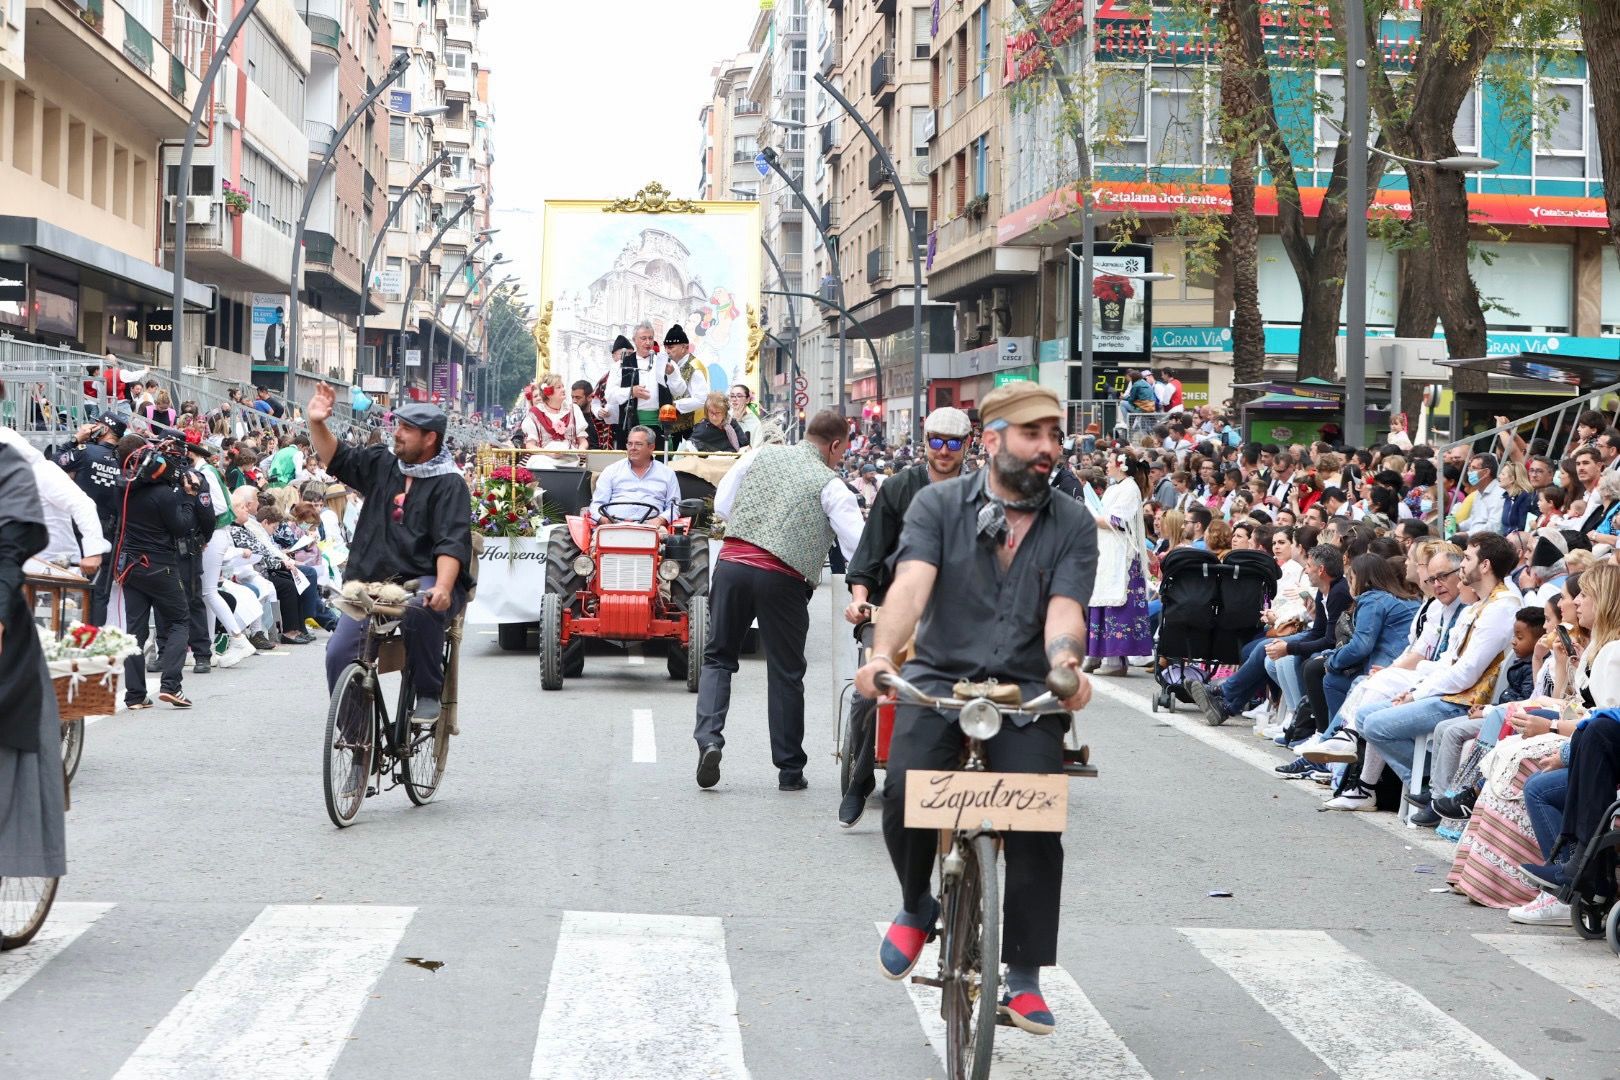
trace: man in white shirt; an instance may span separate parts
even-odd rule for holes
[[[598,478],[590,509],[593,517],[638,522],[641,511],[631,504],[640,503],[656,509],[657,513],[647,519],[645,523],[664,527],[673,518],[675,506],[681,500],[676,474],[666,465],[653,458],[655,435],[647,426],[637,425],[631,428],[626,441],[626,459],[610,464]],[[612,502],[618,504],[604,511]]]
[[[1497,480],[1498,460],[1493,454],[1483,453],[1475,456],[1470,462],[1467,477],[1468,484],[1475,492],[1471,510],[1467,518],[1459,524],[1459,530],[1469,535],[1482,531],[1501,534],[1505,492]]]
[[[671,438],[683,437],[703,416],[710,385],[704,366],[691,357],[691,347],[685,331],[679,324],[675,324],[666,332],[664,343],[667,354],[681,380],[685,383],[685,393],[675,397],[673,402],[681,418],[671,429]]]
[[[655,445],[662,442],[659,409],[662,404],[672,404],[687,393],[687,386],[676,364],[656,353],[656,337],[651,323],[644,321],[636,327],[633,335],[635,352],[633,372],[626,372],[617,379],[610,373],[606,390],[607,405],[619,408],[621,425],[629,426],[641,424],[654,433]],[[626,385],[626,376],[633,377],[634,381]]]
[[[1386,763],[1415,790],[1423,778],[1412,776],[1413,741],[1432,732],[1444,720],[1466,714],[1472,705],[1488,703],[1494,696],[1503,657],[1511,646],[1516,613],[1523,600],[1505,581],[1518,559],[1511,545],[1499,534],[1484,532],[1471,538],[1461,566],[1462,583],[1480,599],[1464,611],[1450,631],[1448,644],[1437,660],[1417,664],[1418,683],[1390,700],[1364,705],[1357,715],[1357,727],[1367,744],[1366,758],[1358,778],[1326,805],[1335,810],[1376,810],[1374,790]]]

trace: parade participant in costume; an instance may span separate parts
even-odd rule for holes
[[[729,387],[727,395],[731,418],[743,432],[749,436],[749,445],[758,446],[760,442],[761,421],[752,406],[753,396],[751,388],[742,382]]]
[[[537,385],[532,384],[523,391],[527,409],[519,428],[519,434],[525,447],[543,451],[575,451],[589,448],[588,426],[584,414],[568,395],[560,375],[549,373]],[[555,460],[571,462],[575,460],[570,456]]]
[[[919,491],[907,513],[886,608],[878,624],[874,655],[855,675],[860,693],[876,697],[878,676],[896,673],[894,655],[914,634],[913,653],[898,673],[926,695],[949,696],[956,681],[996,679],[1016,687],[1026,699],[1041,694],[1050,669],[1067,667],[1078,676],[1077,693],[1046,714],[1010,718],[984,746],[992,772],[1061,773],[1068,712],[1087,705],[1090,683],[1078,670],[1085,650],[1086,611],[1098,558],[1095,521],[1078,501],[1053,496],[1048,475],[1060,458],[1063,408],[1052,389],[1019,381],[992,390],[979,405],[990,467]],[[938,830],[906,829],[904,791],[909,770],[957,768],[963,739],[954,714],[903,704],[897,711],[885,782],[883,833],[902,892],[902,909],[884,935],[878,959],[884,977],[897,980],[911,973],[936,923],[938,905],[928,889],[939,848]],[[1005,918],[1001,955],[983,960],[1007,964],[1002,1015],[1026,1033],[1050,1034],[1056,1023],[1040,992],[1039,967],[1056,964],[1064,857],[1061,833],[1011,832],[1002,836],[1005,856]]]
[[[1087,669],[1108,675],[1127,675],[1128,657],[1152,654],[1153,646],[1147,609],[1143,506],[1147,488],[1148,463],[1124,453],[1109,453],[1106,465],[1110,485],[1102,500],[1102,511],[1093,515],[1098,527],[1099,553],[1096,589],[1090,603]],[[1103,664],[1104,657],[1118,663]]]
[[[671,405],[688,390],[677,364],[659,356],[652,324],[643,321],[634,330],[634,352],[623,357],[617,380],[610,371],[606,393],[607,404],[619,409],[619,430],[627,436],[629,428],[639,424],[647,427],[655,433],[658,446],[662,447],[662,430],[659,414],[662,405]]]
[[[48,532],[29,465],[14,448],[0,444],[0,700],[5,704],[0,710],[0,878],[54,878],[65,874],[65,795],[61,757],[61,731],[54,692],[31,611],[22,591],[25,561],[47,546]]]
[[[879,489],[854,555],[850,558],[845,578],[852,597],[845,611],[846,621],[857,626],[871,618],[868,605],[881,607],[892,578],[892,558],[899,545],[904,517],[915,495],[926,486],[959,476],[972,431],[970,417],[963,411],[949,406],[938,408],[926,417],[924,425],[925,462],[904,469]],[[851,764],[849,784],[839,808],[840,824],[847,829],[857,823],[875,786],[873,771],[874,701],[857,693],[851,703],[850,723],[858,733],[855,757]]]
[[[587,380],[582,379],[575,382],[570,388],[572,401],[586,419],[587,448],[594,450],[613,449],[612,428],[605,415],[605,406],[600,397],[600,386],[595,387]]]
[[[706,365],[692,354],[687,334],[680,324],[673,324],[666,333],[663,344],[671,362],[676,365],[686,386],[685,394],[676,394],[672,400],[660,404],[674,404],[679,418],[667,426],[670,443],[677,443],[688,435],[697,422],[702,421],[710,391],[710,382]]]
[[[700,678],[694,735],[699,751],[697,785],[708,789],[718,783],[732,678],[745,635],[757,615],[768,675],[767,709],[773,760],[779,772],[779,790],[804,790],[804,690],[809,604],[834,537],[846,557],[855,550],[863,524],[854,496],[834,472],[847,445],[845,421],[829,409],[811,419],[802,441],[793,446],[768,445],[740,459],[719,483],[714,502],[714,513],[727,521],[726,536],[711,577],[709,600],[709,635]]]

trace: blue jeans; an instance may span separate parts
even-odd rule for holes
[[[1568,789],[1569,773],[1567,767],[1534,774],[1525,781],[1523,788],[1525,809],[1543,857],[1550,859],[1562,832],[1563,813]]]
[[[1323,692],[1329,716],[1327,727],[1327,733],[1331,734],[1343,726],[1344,720],[1339,714],[1352,687],[1360,676],[1348,674],[1340,674],[1330,669],[1324,672],[1323,683]]]
[[[1303,697],[1304,691],[1301,679],[1300,658],[1290,655],[1277,659],[1266,658],[1264,664],[1268,676],[1281,690],[1285,718],[1291,719],[1298,708]]]
[[[1454,704],[1438,697],[1428,697],[1398,705],[1383,702],[1363,707],[1357,715],[1357,728],[1368,742],[1379,751],[1389,765],[1405,783],[1412,780],[1413,741],[1420,736],[1428,736],[1443,720],[1467,713],[1467,706]]]
[[[1304,635],[1296,635],[1281,639],[1271,639],[1260,635],[1240,647],[1242,660],[1236,672],[1218,687],[1224,710],[1229,715],[1238,715],[1251,706],[1268,682],[1264,646],[1274,640],[1295,641]]]

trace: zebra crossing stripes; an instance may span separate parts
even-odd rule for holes
[[[720,918],[568,911],[564,916],[542,1012],[530,1076],[535,1080],[748,1080],[737,1016],[737,999],[726,954],[724,929]]]
[[[265,908],[184,999],[157,1026],[116,1074],[115,1080],[208,1080],[229,1076],[273,1080],[321,1080],[328,1076],[374,985],[391,958],[416,909],[406,907],[276,905]]]
[[[0,954],[0,1003],[6,999],[116,905],[105,903],[69,903],[57,902],[52,908],[46,922],[28,946]]]
[[[1620,964],[1611,952],[1595,943],[1567,936],[1498,934],[1474,934],[1475,938],[1499,951],[1536,974],[1574,993],[1611,1015],[1620,1018]]]
[[[1393,979],[1322,931],[1215,929],[1181,929],[1180,934],[1277,1019],[1291,1034],[1335,1071],[1341,1080],[1386,1080],[1390,1077],[1424,1077],[1428,1080],[1536,1080],[1503,1053],[1446,1014],[1417,991]]]
[[[1041,982],[1042,995],[1058,1020],[1057,1029],[1049,1036],[1032,1036],[1010,1027],[998,1027],[993,1047],[991,1077],[1009,1080],[1042,1080],[1073,1075],[1075,1063],[1084,1061],[1086,1080],[1152,1080],[1149,1074],[1063,967],[1043,968]],[[907,993],[930,1043],[943,1063],[947,1036],[940,1012],[940,990],[905,981]],[[932,977],[939,968],[938,941],[929,943],[913,972]],[[887,929],[886,923],[875,923],[880,942]],[[875,948],[870,968],[876,973]]]

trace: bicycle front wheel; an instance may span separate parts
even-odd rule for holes
[[[0,951],[14,949],[28,943],[42,927],[56,895],[60,879],[55,877],[0,877]]]
[[[366,795],[371,776],[376,738],[375,702],[368,686],[368,670],[355,662],[346,667],[339,677],[331,696],[324,745],[325,760],[324,781],[326,809],[333,824],[341,828],[352,823]]]
[[[965,864],[960,879],[947,891],[944,916],[944,938],[941,951],[942,1013],[946,1027],[947,1073],[954,1080],[987,1080],[990,1071],[994,1033],[998,1018],[999,948],[999,902],[996,844],[992,836],[980,835],[964,847]]]

